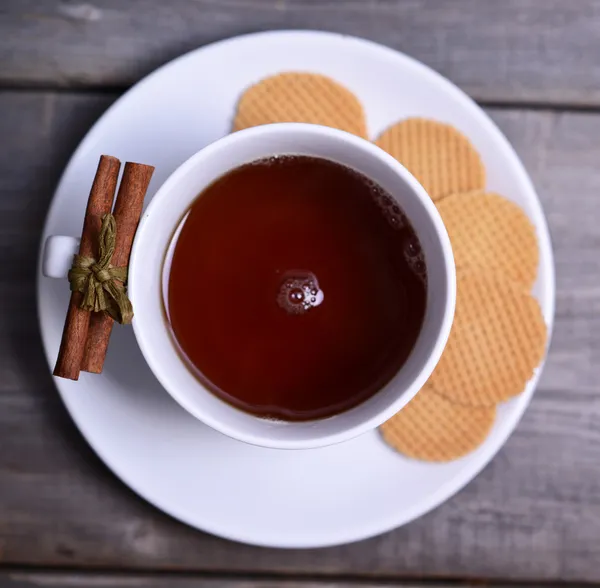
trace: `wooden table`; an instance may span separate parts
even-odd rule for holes
[[[101,0],[82,3],[53,0],[0,0],[0,416],[0,587],[61,586],[250,588],[255,587],[428,586],[479,585],[483,579],[501,586],[530,582],[536,585],[565,581],[600,584],[600,0],[140,0]],[[529,410],[505,447],[476,480],[442,507],[404,528],[362,543],[322,550],[279,551],[234,544],[187,528],[142,501],[112,475],[81,438],[58,398],[42,353],[35,308],[35,261],[44,217],[58,178],[74,148],[98,116],[126,89],[157,66],[190,49],[230,35],[272,28],[322,28],[370,38],[409,53],[449,77],[482,104],[515,146],[533,178],[545,208],[555,248],[558,282],[556,323],[548,365]]]

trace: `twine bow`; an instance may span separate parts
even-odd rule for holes
[[[127,296],[124,284],[127,278],[127,267],[112,267],[111,260],[115,250],[116,234],[116,223],[113,214],[108,214],[103,217],[98,246],[99,256],[98,262],[94,258],[75,255],[72,267],[68,274],[71,291],[77,291],[82,293],[83,297],[80,307],[87,311],[99,312],[103,311],[110,315],[114,320],[122,324],[130,324],[133,317],[133,308]]]

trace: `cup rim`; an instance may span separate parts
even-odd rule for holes
[[[370,141],[338,129],[306,123],[276,123],[242,130],[225,136],[199,150],[174,170],[156,192],[141,219],[131,252],[130,263],[129,291],[134,293],[136,260],[139,256],[139,244],[146,225],[146,219],[162,207],[172,190],[185,175],[216,153],[226,149],[237,141],[281,133],[292,133],[302,131],[314,137],[323,136],[342,142],[354,149],[365,151],[381,161],[403,180],[424,207],[439,239],[445,272],[447,293],[441,322],[438,326],[431,352],[408,388],[375,414],[353,425],[339,431],[304,440],[281,440],[237,429],[212,414],[198,410],[186,397],[173,387],[160,370],[155,369],[149,350],[150,344],[141,332],[138,319],[134,314],[133,327],[138,344],[147,363],[167,393],[190,414],[208,426],[236,440],[263,447],[277,449],[310,449],[331,445],[349,440],[378,427],[404,407],[421,389],[437,364],[448,339],[453,320],[456,296],[456,285],[455,268],[451,245],[446,229],[434,203],[423,187],[407,169],[390,155]],[[200,383],[203,390],[208,394],[213,393]],[[295,423],[286,423],[288,427]]]

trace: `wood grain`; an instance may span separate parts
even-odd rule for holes
[[[35,309],[35,262],[42,222],[56,181],[74,147],[96,117],[114,100],[112,95],[0,92],[0,136],[10,138],[0,156],[0,336],[0,561],[10,565],[63,566],[147,570],[316,575],[392,579],[414,576],[600,582],[600,396],[597,391],[600,371],[600,224],[598,220],[600,185],[600,114],[492,109],[490,113],[519,151],[539,190],[554,240],[558,278],[557,318],[549,362],[530,408],[504,449],[472,483],[437,510],[404,528],[362,543],[321,550],[267,550],[231,543],[185,527],[143,502],[113,476],[80,437],[57,396],[42,354]]]
[[[321,29],[369,38],[406,52],[441,72],[478,100],[493,101],[589,105],[600,105],[600,0],[503,0],[498,2],[474,0],[173,0],[92,0],[85,2],[54,0],[3,0],[0,12],[0,85],[37,86],[73,88],[126,87],[168,60],[202,45],[238,34],[271,29]]]
[[[347,588],[351,587],[368,588],[376,588],[384,586],[402,588],[452,588],[456,584],[443,582],[432,582],[422,583],[413,581],[393,583],[358,583],[351,581],[288,581],[280,579],[217,579],[187,574],[183,575],[165,574],[155,575],[133,574],[122,575],[102,573],[75,573],[29,572],[16,572],[0,573],[0,588],[166,588],[334,588]],[[481,584],[461,583],[461,588],[477,588]],[[527,588],[527,586],[510,584],[511,588]],[[495,588],[509,588],[507,584],[497,584]]]

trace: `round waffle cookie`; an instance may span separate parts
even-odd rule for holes
[[[385,442],[399,452],[409,457],[426,461],[439,462],[449,461],[462,457],[475,449],[484,441],[494,422],[496,413],[496,407],[469,407],[452,402],[435,392],[427,383],[408,405],[379,428]]]
[[[366,119],[362,105],[352,92],[328,77],[314,73],[287,72],[268,77],[247,89],[239,100],[233,124],[234,131],[265,124],[288,122],[300,122],[318,124],[343,130],[367,138]]]
[[[485,169],[478,153],[468,139],[452,126],[431,120],[419,118],[410,118],[395,124],[383,132],[374,143],[390,154],[407,168],[423,186],[434,201],[450,194],[484,189],[485,183]]]
[[[455,402],[471,406],[490,406],[519,394],[543,358],[546,340],[546,326],[538,303],[521,285],[494,274],[459,269],[457,273],[457,296],[455,317],[446,348],[429,381],[437,393]]]
[[[523,210],[516,204],[494,193],[471,192],[449,196],[436,203],[451,240],[456,266],[468,268],[496,271],[530,289],[536,278],[539,256],[535,228]]]

